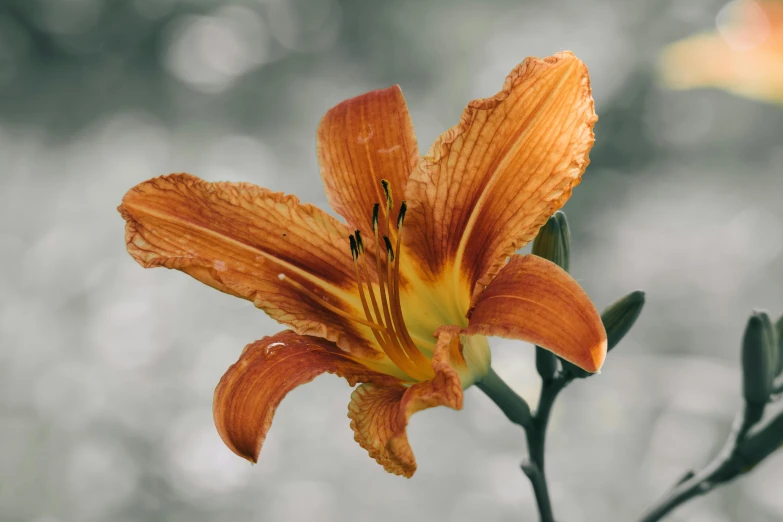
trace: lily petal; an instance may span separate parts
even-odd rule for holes
[[[471,101],[463,113],[459,124],[441,135],[420,162],[409,180],[406,196],[409,204],[404,240],[424,281],[438,281],[446,272],[459,271],[459,278],[475,296],[503,266],[507,257],[534,238],[541,225],[566,202],[589,162],[588,154],[594,142],[593,127],[596,120],[587,67],[569,51],[543,59],[528,58],[509,74],[501,91],[493,97]]]
[[[161,266],[180,270],[217,289],[252,301],[276,320],[291,327],[300,334],[319,336],[335,342],[342,348],[370,359],[381,359],[386,356],[372,346],[370,330],[329,310],[279,277],[281,273],[337,308],[364,317],[356,301],[357,290],[345,227],[316,207],[300,204],[296,197],[273,192],[247,183],[209,183],[187,174],[173,174],[144,182],[127,192],[119,209],[126,222],[126,242],[129,253],[145,268]]]
[[[523,340],[543,347],[589,372],[596,372],[601,368],[607,352],[607,339],[600,315],[585,292],[571,276],[554,263],[534,255],[515,255],[485,290],[480,295],[470,315],[469,324],[464,333],[468,335],[483,334]]]
[[[381,186],[381,179],[388,180],[394,197],[401,201],[405,192],[408,178],[418,159],[418,150],[413,127],[400,87],[396,85],[386,89],[373,91],[345,101],[328,111],[321,121],[317,134],[317,151],[323,181],[328,198],[334,210],[345,218],[351,227],[359,229],[369,237],[373,204],[386,202]],[[381,223],[382,234],[386,234],[385,225]],[[382,212],[386,211],[385,206],[381,205]]]
[[[386,385],[396,385],[400,380],[371,370],[347,356],[332,343],[320,338],[302,336],[290,331],[284,331],[246,346],[237,362],[228,369],[215,390],[213,406],[214,421],[222,440],[234,453],[252,462],[256,462],[267,434],[271,426],[275,410],[288,392],[324,373],[331,373],[345,378],[352,387],[358,382],[374,382]]]
[[[660,58],[659,68],[664,85],[674,89],[686,89],[706,87],[718,87],[738,95],[770,102],[783,103],[783,4],[776,1],[743,1],[730,3],[725,23],[719,23],[719,32],[701,33],[675,43],[666,48]]]
[[[459,327],[447,326],[438,331],[438,340],[433,354],[432,365],[436,376],[431,380],[415,384],[407,388],[401,385],[387,385],[376,383],[362,384],[353,392],[348,414],[356,441],[380,464],[390,473],[411,477],[416,469],[416,462],[407,437],[406,429],[410,415],[424,409],[441,405],[460,410],[463,403],[462,387],[457,369],[466,366],[459,349]]]

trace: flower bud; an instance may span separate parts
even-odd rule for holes
[[[778,349],[773,328],[767,314],[759,311],[754,311],[748,321],[744,334],[742,346],[743,393],[745,400],[750,404],[764,404],[769,401],[774,375],[778,362]]]
[[[565,214],[561,211],[557,211],[541,228],[533,243],[532,250],[533,254],[553,262],[565,270],[569,271],[570,251],[570,235],[568,225]]]
[[[603,310],[601,317],[607,336],[607,351],[612,350],[629,331],[639,316],[645,303],[645,292],[637,290],[616,301]]]

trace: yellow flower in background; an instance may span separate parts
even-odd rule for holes
[[[727,5],[718,16],[718,27],[716,32],[699,34],[673,44],[664,51],[660,60],[660,72],[666,86],[676,89],[687,89],[705,87],[717,87],[742,96],[770,102],[783,103],[783,1],[771,0],[760,2],[738,0]]]
[[[223,441],[238,455],[256,462],[278,404],[289,391],[325,372],[341,375],[356,387],[348,408],[356,441],[389,472],[411,477],[417,467],[406,434],[407,419],[418,410],[440,405],[461,409],[464,390],[489,372],[490,354],[485,336],[494,335],[537,343],[592,373],[600,368],[606,355],[606,335],[598,313],[577,282],[558,266],[539,257],[516,255],[553,213],[564,205],[588,164],[595,119],[587,68],[569,52],[542,59],[528,58],[511,72],[498,95],[469,102],[458,125],[444,132],[421,159],[405,101],[398,86],[365,94],[336,105],[323,119],[317,132],[317,148],[322,178],[330,204],[348,225],[293,197],[245,183],[209,183],[187,174],[173,174],[144,182],[127,192],[119,209],[125,219],[127,250],[142,266],[176,268],[217,289],[250,301],[290,329],[248,345],[218,384],[214,398],[214,420]]]

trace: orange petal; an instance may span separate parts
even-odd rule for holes
[[[547,348],[557,355],[590,372],[598,372],[604,361],[607,349],[607,339],[600,315],[585,292],[569,274],[553,263],[534,255],[515,255],[485,290],[479,296],[470,316],[469,326],[464,333],[490,335],[523,340]]]
[[[344,354],[331,343],[320,338],[301,336],[289,331],[284,331],[246,346],[238,361],[228,369],[215,390],[213,406],[214,421],[221,437],[225,443],[234,453],[253,462],[257,460],[277,407],[289,391],[312,380],[322,373],[331,373],[346,378],[351,386],[359,382],[375,382],[387,385],[395,385],[400,380],[373,371],[356,362]]]
[[[459,327],[448,326],[440,329],[432,361],[433,369],[437,375],[431,380],[415,384],[407,388],[401,385],[385,385],[381,383],[362,384],[353,392],[348,414],[356,441],[380,464],[390,473],[411,477],[416,469],[416,462],[407,437],[406,429],[410,415],[424,409],[442,405],[458,410],[462,408],[463,394],[457,367],[464,367],[465,363],[459,350]]]
[[[660,70],[663,81],[668,87],[676,89],[687,89],[703,87],[718,87],[742,96],[783,104],[783,4],[775,1],[754,2],[744,1],[732,3],[728,10],[726,23],[719,23],[719,32],[697,34],[669,46],[661,55]]]
[[[382,212],[385,212],[385,200],[380,183],[381,179],[389,180],[393,195],[399,203],[403,198],[408,178],[418,159],[418,151],[413,126],[400,87],[396,85],[386,89],[373,91],[345,101],[328,111],[321,121],[317,135],[317,149],[323,182],[330,202],[335,211],[344,217],[352,228],[359,229],[370,238],[372,208],[375,203],[381,203]],[[382,233],[386,234],[385,225],[381,223]]]
[[[126,242],[129,253],[144,267],[162,266],[180,270],[217,289],[252,301],[276,320],[289,326],[301,334],[319,336],[335,342],[342,348],[372,359],[380,359],[384,354],[372,347],[370,330],[334,313],[279,278],[282,273],[341,310],[363,317],[362,309],[357,307],[357,290],[345,227],[316,207],[300,204],[297,198],[244,183],[208,183],[187,174],[175,174],[150,180],[131,189],[125,196],[119,209],[126,221]]]
[[[539,228],[569,197],[589,162],[588,155],[594,140],[592,128],[596,120],[586,66],[569,51],[544,59],[528,58],[509,74],[501,91],[493,97],[471,101],[462,115],[460,123],[441,135],[418,165],[409,181],[407,195],[409,206],[404,239],[412,257],[417,258],[423,280],[438,281],[444,271],[460,270],[467,291],[481,290],[502,267],[507,257],[534,238]]]

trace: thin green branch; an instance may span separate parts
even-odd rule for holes
[[[752,427],[762,418],[764,405],[747,404],[743,411],[737,415],[733,428],[723,449],[715,459],[702,470],[696,473],[690,472],[682,479],[662,498],[643,515],[640,522],[656,522],[661,520],[679,506],[692,498],[703,495],[747,472],[783,443],[783,412],[761,429],[751,433]]]

